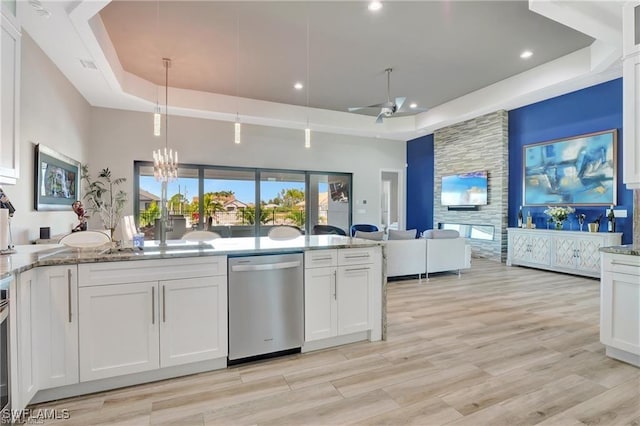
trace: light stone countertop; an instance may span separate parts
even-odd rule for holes
[[[371,247],[381,245],[381,242],[334,235],[312,235],[283,240],[271,239],[267,237],[221,238],[205,242],[181,241],[183,240],[167,241],[167,248],[159,248],[159,241],[146,241],[142,249],[129,247],[120,249],[103,247],[93,248],[73,249],[60,244],[31,245],[15,246],[16,253],[0,256],[0,278],[40,266],[86,263],[175,258],[225,255],[261,254],[295,252],[308,250]]]
[[[601,247],[600,250],[602,252],[617,254],[636,256],[640,256],[640,246],[638,245],[628,244],[630,245],[625,245],[605,247]]]

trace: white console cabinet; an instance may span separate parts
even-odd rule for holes
[[[600,247],[619,245],[622,237],[622,233],[596,233],[573,231],[564,231],[516,228],[508,228],[508,250],[507,265],[520,265],[549,270],[593,277],[600,277]]]
[[[311,342],[329,338],[352,335],[356,333],[370,331],[370,340],[379,340],[380,327],[379,325],[380,317],[374,314],[380,311],[381,295],[381,247],[369,247],[360,249],[317,250],[305,252],[305,342]],[[307,349],[316,347],[310,344]]]
[[[227,357],[227,309],[226,256],[191,258],[175,261],[157,260],[83,264],[79,265],[80,363],[80,381],[84,382],[190,363]]]
[[[602,253],[601,298],[600,333],[600,340],[606,347],[606,354],[611,357],[616,358],[640,367],[640,256],[608,253]]]

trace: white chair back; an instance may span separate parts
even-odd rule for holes
[[[292,239],[302,235],[301,229],[291,226],[282,225],[284,226],[276,226],[270,229],[268,233],[268,237],[272,239]]]
[[[183,240],[196,241],[207,241],[219,238],[221,238],[220,234],[210,231],[206,231],[199,230],[195,231],[191,231],[184,234],[181,239]]]

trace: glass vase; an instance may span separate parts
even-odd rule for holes
[[[561,221],[557,221],[553,224],[555,225],[555,230],[562,230],[563,228],[563,222]]]

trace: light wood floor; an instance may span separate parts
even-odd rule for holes
[[[330,350],[279,358],[274,360],[45,404],[33,408],[68,408],[71,418],[64,424],[129,424],[230,425],[241,424],[290,425],[307,424],[330,425],[352,424],[485,425],[640,425],[640,369],[605,357],[603,347],[599,342],[599,281],[499,264],[474,258],[472,269],[464,272],[460,280],[453,274],[434,275],[420,286],[416,279],[390,282],[388,294],[388,341],[353,344]]]

